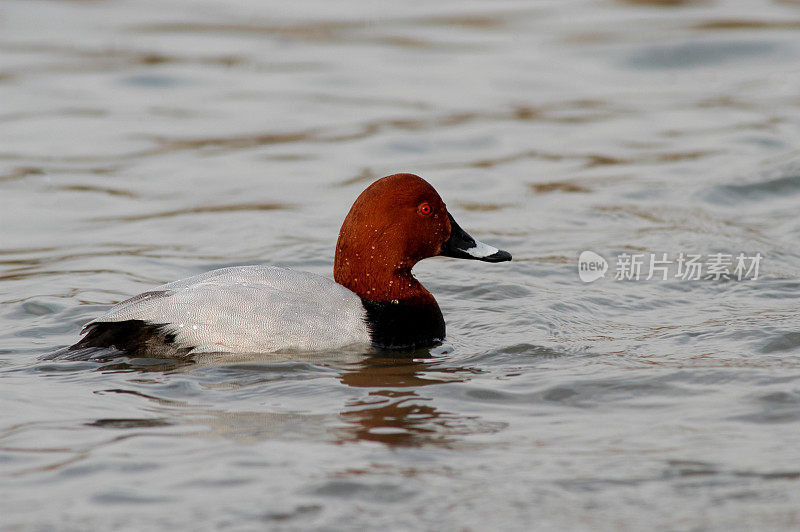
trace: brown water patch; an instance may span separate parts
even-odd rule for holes
[[[320,21],[314,22],[281,25],[261,24],[218,23],[188,22],[173,22],[135,26],[129,29],[135,33],[211,33],[215,34],[228,33],[243,35],[251,34],[258,35],[273,35],[288,38],[295,38],[318,41],[325,41],[338,38],[340,33],[361,29],[369,25],[368,21]]]
[[[744,101],[737,99],[729,95],[723,95],[708,98],[697,101],[694,105],[695,107],[700,109],[707,108],[730,108],[744,110],[754,110],[758,109],[758,106],[752,102]]]
[[[75,275],[79,275],[118,274],[128,275],[127,273],[119,270],[107,269],[78,269],[72,270],[68,269],[50,270],[32,270],[28,268],[19,268],[0,275],[0,281],[18,280],[35,277],[59,277],[66,274]],[[26,301],[32,297],[17,298],[19,299],[4,300],[3,303],[13,303]],[[74,297],[76,292],[71,292],[67,297]]]
[[[24,253],[44,253],[54,251],[58,248],[52,247],[41,247],[39,248],[10,249],[0,249],[0,255],[10,255]]]
[[[512,112],[513,117],[518,120],[530,120],[539,119],[543,117],[543,113],[542,109],[526,106],[520,106],[513,109]]]
[[[95,218],[94,221],[136,221],[163,218],[192,214],[246,211],[286,210],[295,208],[294,205],[278,203],[245,203],[241,204],[202,206],[139,215],[121,216]]]
[[[528,185],[535,194],[543,194],[555,192],[576,193],[584,193],[591,192],[591,189],[574,181],[551,181],[553,182],[539,183],[532,183]]]
[[[573,263],[575,259],[572,257],[554,255],[539,257],[535,259],[538,262],[548,263],[555,264],[568,264]],[[516,256],[513,260],[517,260]]]
[[[182,23],[171,23],[141,26],[131,29],[136,33],[201,33],[247,35],[268,35],[287,40],[296,40],[332,44],[340,43],[353,44],[380,45],[414,49],[429,49],[445,50],[449,49],[462,51],[468,48],[478,48],[473,44],[468,46],[461,44],[452,44],[405,36],[377,35],[357,32],[364,29],[374,29],[378,23],[355,21],[324,21],[301,24],[287,25],[274,25],[223,23],[202,23],[198,22]]]
[[[431,166],[438,169],[447,168],[459,168],[463,167],[484,168],[489,168],[507,163],[514,162],[526,159],[537,159],[549,161],[561,161],[567,159],[567,155],[543,152],[536,150],[528,150],[521,152],[493,158],[486,158],[470,161],[462,161],[439,163]]]
[[[476,29],[489,29],[494,30],[507,28],[513,21],[533,15],[542,10],[529,8],[527,9],[511,9],[500,12],[451,15],[440,15],[426,16],[407,19],[399,19],[397,23],[412,25],[416,26],[420,25],[437,26],[455,26]]]
[[[18,268],[16,271],[47,264],[52,264],[67,261],[85,259],[92,259],[96,257],[121,256],[144,256],[158,258],[173,256],[166,253],[168,251],[178,255],[186,250],[179,245],[161,246],[146,246],[116,242],[110,244],[98,243],[93,246],[93,251],[76,252],[73,248],[69,248],[69,252],[65,253],[60,248],[52,247],[21,249],[0,250],[0,257],[11,257],[0,259],[0,265],[14,265],[28,268]],[[129,271],[125,275],[132,276]],[[36,255],[31,257],[25,255]]]
[[[249,24],[229,23],[174,22],[136,26],[130,29],[135,32],[178,33],[225,33],[267,35],[312,41],[334,42],[338,41],[361,42],[374,42],[375,37],[356,34],[360,31],[404,27],[435,26],[458,27],[474,29],[500,29],[506,27],[510,21],[532,14],[536,10],[528,9],[486,13],[405,17],[391,19],[351,20],[328,20],[281,24],[267,23],[253,23]],[[388,38],[387,44],[416,47],[423,43],[427,45],[433,43],[416,39],[407,40],[403,38],[395,42],[390,42],[394,37],[376,37],[379,39]]]
[[[652,210],[629,205],[624,206],[620,205],[621,206],[603,206],[597,207],[593,210],[602,213],[619,214],[623,214],[632,216],[656,223],[664,223],[665,220],[656,216]]]
[[[81,163],[126,159],[133,160],[174,152],[207,149],[233,150],[296,142],[345,142],[368,138],[385,131],[397,130],[406,131],[426,131],[478,122],[529,120],[543,120],[557,123],[590,122],[609,116],[619,116],[624,110],[609,110],[599,113],[581,116],[558,116],[552,111],[568,109],[592,109],[602,106],[603,102],[595,102],[588,100],[577,100],[550,106],[537,107],[516,106],[507,110],[491,111],[460,111],[434,116],[382,119],[362,123],[322,128],[313,128],[291,132],[260,132],[224,137],[188,138],[148,137],[158,145],[144,150],[107,156],[79,156],[49,157],[43,154],[37,158],[43,161]],[[525,157],[564,157],[559,155],[552,156],[538,152],[526,152],[496,160],[478,161],[469,164],[476,166],[488,166]],[[23,156],[4,154],[2,159],[19,159]],[[603,164],[606,160],[601,157],[593,164]]]
[[[701,151],[667,152],[644,154],[632,157],[620,157],[601,154],[590,154],[586,156],[587,160],[586,165],[587,168],[602,166],[617,165],[658,163],[682,161],[695,160],[708,156],[717,154],[717,151]]]
[[[650,5],[656,7],[678,7],[690,5],[706,4],[709,0],[617,0],[619,3],[637,5]]]
[[[478,168],[489,168],[526,159],[534,159],[557,162],[562,161],[583,161],[584,168],[592,168],[606,166],[618,166],[633,164],[646,164],[670,162],[699,159],[706,156],[718,154],[714,151],[670,152],[645,153],[640,155],[625,157],[591,153],[559,153],[539,151],[534,149],[492,158],[485,158],[469,161],[459,161],[440,163],[431,166],[436,169],[469,167]]]
[[[157,154],[210,148],[227,149],[238,149],[311,140],[316,130],[311,130],[306,132],[284,133],[262,133],[224,137],[215,137],[191,139],[170,139],[159,137],[152,139],[161,145],[157,148],[143,151],[131,156],[153,155]]]
[[[118,167],[99,167],[77,168],[72,168],[50,167],[46,168],[24,166],[13,169],[8,174],[0,174],[0,182],[5,181],[10,181],[19,179],[23,179],[29,176],[69,174],[77,174],[108,175],[118,170]],[[16,156],[0,156],[0,159],[14,159]],[[41,161],[45,157],[36,157]],[[58,190],[68,190],[61,188],[55,188]]]
[[[139,197],[139,194],[130,191],[118,189],[88,185],[66,185],[53,187],[56,190],[82,192],[91,192],[100,193],[113,196],[118,196],[122,197],[135,198]]]
[[[44,44],[14,44],[0,45],[0,49],[12,52],[32,53],[75,59],[74,62],[59,61],[36,65],[18,67],[0,73],[0,82],[26,75],[53,74],[68,72],[94,72],[126,69],[136,65],[153,66],[168,64],[190,64],[208,66],[219,66],[227,68],[246,62],[242,57],[229,55],[215,56],[185,56],[169,55],[158,52],[114,49],[90,49],[67,45],[63,46],[56,46]]]
[[[752,29],[761,30],[765,29],[774,30],[793,30],[800,29],[800,21],[796,20],[763,20],[741,19],[721,19],[700,23],[692,26],[691,29],[702,31],[713,30],[748,30]]]
[[[170,55],[159,52],[136,50],[129,50],[117,48],[88,48],[71,45],[62,45],[19,43],[0,44],[0,50],[5,50],[11,52],[34,53],[52,56],[70,57],[80,59],[104,60],[108,65],[111,61],[127,65],[156,65],[170,63],[182,63],[186,62],[195,63],[218,64],[224,66],[231,66],[242,61],[238,56],[225,55],[219,56],[186,56]],[[59,65],[70,69],[76,65]],[[47,64],[36,68],[47,68]]]
[[[285,153],[283,154],[270,154],[263,157],[266,160],[272,161],[287,162],[306,161],[319,158],[318,156],[311,154],[293,154]]]
[[[10,181],[20,179],[22,179],[31,175],[43,175],[44,171],[40,168],[32,167],[19,167],[12,170],[6,174],[0,174],[0,181]]]
[[[513,206],[513,204],[492,203],[478,202],[460,202],[455,205],[460,209],[476,212],[490,212],[502,210]]]
[[[57,117],[70,117],[72,116],[97,117],[105,116],[109,113],[105,110],[94,108],[65,108],[43,111],[8,113],[0,116],[0,122],[11,122],[44,116],[49,117],[59,116]]]
[[[269,145],[306,141],[311,142],[343,142],[368,138],[382,131],[396,129],[408,131],[417,131],[457,125],[491,116],[479,113],[459,112],[430,118],[377,120],[348,126],[322,129],[318,128],[288,133],[259,133],[225,137],[218,137],[191,139],[172,139],[157,137],[152,139],[161,145],[159,147],[129,155],[130,158],[179,151],[210,148],[239,149]],[[346,128],[354,129],[349,132]]]
[[[367,168],[362,168],[360,172],[354,176],[346,179],[337,183],[337,186],[348,186],[373,180],[381,176],[369,167],[365,167]]]
[[[632,230],[632,234],[641,235],[655,232],[671,233],[675,234],[686,233],[696,235],[701,233],[714,235],[724,238],[733,238],[738,239],[745,235],[751,242],[763,245],[776,245],[773,239],[769,238],[756,228],[749,226],[735,219],[727,219],[717,214],[713,214],[699,208],[682,208],[677,206],[665,207],[642,207],[631,205],[602,206],[594,208],[594,212],[614,214],[623,214],[658,224],[657,227],[642,227]],[[636,251],[649,251],[642,249]]]

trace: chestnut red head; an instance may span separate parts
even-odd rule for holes
[[[444,202],[434,188],[422,178],[412,174],[395,174],[378,180],[365,189],[354,203],[343,223],[337,243],[334,271],[334,279],[364,298],[376,301],[389,301],[407,296],[408,289],[416,289],[410,270],[419,260],[438,255],[497,262],[512,259],[508,253],[476,241],[461,229],[449,213]]]

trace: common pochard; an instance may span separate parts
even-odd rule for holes
[[[396,174],[376,180],[359,195],[343,222],[336,247],[333,280],[315,274],[270,266],[227,267],[160,286],[121,302],[83,327],[83,339],[53,355],[62,356],[111,349],[129,354],[153,356],[185,356],[197,353],[259,353],[289,350],[313,351],[335,349],[356,344],[384,349],[405,349],[433,345],[445,338],[445,322],[436,300],[412,274],[412,267],[422,259],[438,255],[491,262],[511,261],[511,254],[475,240],[457,225],[436,190],[422,178],[411,174]]]

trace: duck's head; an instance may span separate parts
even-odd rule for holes
[[[437,255],[490,262],[499,262],[512,260],[509,253],[475,240],[458,225],[435,189],[421,177],[411,174],[395,174],[377,180],[364,190],[355,201],[342,225],[337,243],[334,271],[334,277],[337,282],[351,289],[363,298],[375,301],[391,301],[402,297],[408,286],[400,286],[409,283],[411,269],[420,260]]]

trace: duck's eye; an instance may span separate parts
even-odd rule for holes
[[[424,203],[419,206],[419,213],[423,215],[427,216],[431,214],[432,210],[431,206],[427,203]]]

